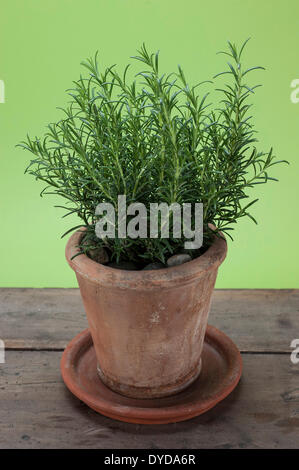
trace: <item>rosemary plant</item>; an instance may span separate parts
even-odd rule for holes
[[[227,69],[214,77],[227,76],[229,80],[217,89],[220,93],[220,98],[213,110],[207,102],[208,93],[200,96],[198,89],[204,82],[190,86],[181,67],[176,72],[168,75],[159,73],[159,53],[149,53],[144,44],[133,59],[140,63],[141,71],[128,81],[128,65],[120,75],[114,66],[100,70],[97,56],[82,63],[88,72],[88,76],[80,78],[68,92],[71,99],[69,106],[63,110],[66,116],[58,122],[48,126],[48,131],[42,139],[29,137],[19,145],[34,155],[26,171],[47,184],[41,194],[55,194],[63,197],[67,203],[61,207],[66,211],[65,215],[76,214],[81,220],[81,224],[70,229],[66,234],[84,225],[88,230],[81,244],[82,253],[101,246],[108,248],[112,259],[142,261],[164,261],[167,257],[182,250],[185,239],[118,238],[101,240],[95,236],[95,209],[99,202],[110,202],[117,209],[118,195],[126,195],[127,203],[142,202],[148,209],[150,202],[183,203],[203,202],[204,241],[203,250],[209,245],[211,238],[210,222],[228,235],[239,218],[246,216],[255,221],[248,209],[258,200],[250,198],[247,191],[254,186],[275,179],[268,175],[269,168],[280,162],[275,159],[272,150],[266,152],[256,149],[257,139],[250,113],[251,104],[247,102],[259,85],[249,86],[247,80],[249,73],[262,67],[245,68],[241,60],[247,41],[239,48],[229,42],[227,51],[222,52],[229,57]]]

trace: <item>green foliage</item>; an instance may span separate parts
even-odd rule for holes
[[[221,98],[213,110],[207,102],[208,94],[200,95],[197,90],[206,81],[190,87],[180,65],[177,72],[167,75],[159,73],[159,53],[149,53],[144,44],[134,59],[142,65],[141,70],[132,80],[128,80],[128,65],[121,76],[113,66],[100,71],[97,56],[82,63],[88,71],[88,77],[80,77],[69,92],[71,103],[64,111],[65,117],[57,123],[48,125],[48,131],[43,139],[33,139],[29,138],[20,145],[36,156],[25,170],[47,184],[42,194],[57,194],[66,199],[66,215],[76,213],[88,229],[82,251],[102,245],[106,245],[117,260],[139,260],[144,257],[150,261],[162,260],[183,248],[184,239],[112,239],[100,240],[95,236],[94,227],[96,222],[95,209],[99,202],[110,202],[117,208],[118,195],[126,194],[128,205],[132,202],[142,202],[149,208],[149,202],[184,203],[202,202],[204,210],[204,245],[208,246],[212,234],[207,223],[213,223],[219,230],[228,233],[239,218],[247,216],[255,221],[248,209],[258,200],[248,197],[248,190],[255,185],[275,179],[268,176],[268,169],[276,163],[272,150],[267,152],[259,151],[256,147],[257,140],[250,113],[251,105],[247,103],[257,86],[248,86],[246,82],[249,73],[262,67],[245,68],[240,61],[247,41],[239,49],[229,42],[227,51],[222,52],[230,58],[226,70],[216,76],[226,76],[230,79],[219,90]]]

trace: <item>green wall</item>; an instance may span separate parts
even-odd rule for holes
[[[208,79],[223,68],[225,56],[216,56],[216,52],[224,48],[227,39],[240,43],[248,37],[252,37],[246,55],[248,65],[264,65],[267,71],[251,77],[263,82],[264,87],[258,90],[254,102],[261,147],[269,148],[272,144],[278,157],[291,161],[291,166],[276,166],[273,174],[280,182],[257,186],[254,194],[261,199],[252,212],[260,223],[256,227],[249,219],[240,221],[234,233],[235,241],[229,243],[228,257],[220,270],[217,288],[299,288],[298,228],[299,162],[298,157],[299,105],[296,93],[291,87],[291,82],[299,77],[298,37],[299,33],[299,4],[297,0],[214,0],[209,2],[198,0],[1,0],[0,29],[0,79],[5,83],[5,103],[0,103],[0,168],[1,182],[0,191],[1,225],[0,239],[1,253],[0,286],[21,287],[67,287],[76,286],[75,276],[66,263],[64,257],[65,239],[61,240],[60,235],[77,220],[61,219],[62,211],[53,207],[58,201],[52,197],[39,198],[41,185],[23,173],[31,154],[14,147],[28,133],[32,136],[42,134],[47,124],[60,116],[57,106],[63,106],[67,100],[65,91],[82,71],[80,61],[99,49],[101,59],[106,66],[115,63],[122,67],[143,41],[153,50],[160,49],[164,68],[172,71],[180,62],[192,82]]]

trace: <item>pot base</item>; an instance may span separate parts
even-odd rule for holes
[[[61,366],[62,377],[66,385],[73,394],[94,410],[113,419],[127,422],[143,424],[163,424],[183,421],[199,415],[210,409],[232,392],[238,383],[242,372],[242,362],[240,353],[236,346],[225,334],[213,327],[208,326],[205,338],[202,356],[202,368],[199,377],[188,387],[174,395],[162,398],[148,399],[139,399],[126,397],[113,391],[104,384],[97,373],[97,362],[95,352],[90,333],[88,329],[76,336],[69,344],[62,355]]]
[[[108,377],[104,374],[98,364],[97,367],[98,374],[102,382],[113,391],[130,398],[147,399],[161,398],[174,395],[182,391],[189,386],[198,378],[201,371],[202,359],[199,363],[187,376],[185,376],[180,380],[175,383],[170,384],[163,387],[156,388],[129,386],[131,385],[122,384]]]

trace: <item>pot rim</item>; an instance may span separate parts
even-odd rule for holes
[[[70,259],[80,251],[78,245],[86,229],[87,228],[83,227],[71,235],[66,246],[65,255],[68,263],[73,270],[79,275],[85,278],[91,282],[111,287],[128,288],[136,289],[144,287],[147,289],[157,286],[161,287],[161,283],[165,288],[169,285],[190,283],[194,278],[198,278],[208,272],[216,270],[226,257],[227,251],[227,243],[224,235],[220,232],[221,236],[215,236],[214,241],[204,254],[186,263],[176,266],[163,268],[158,270],[122,270],[103,265],[94,261],[84,254],[79,255],[72,259]]]

